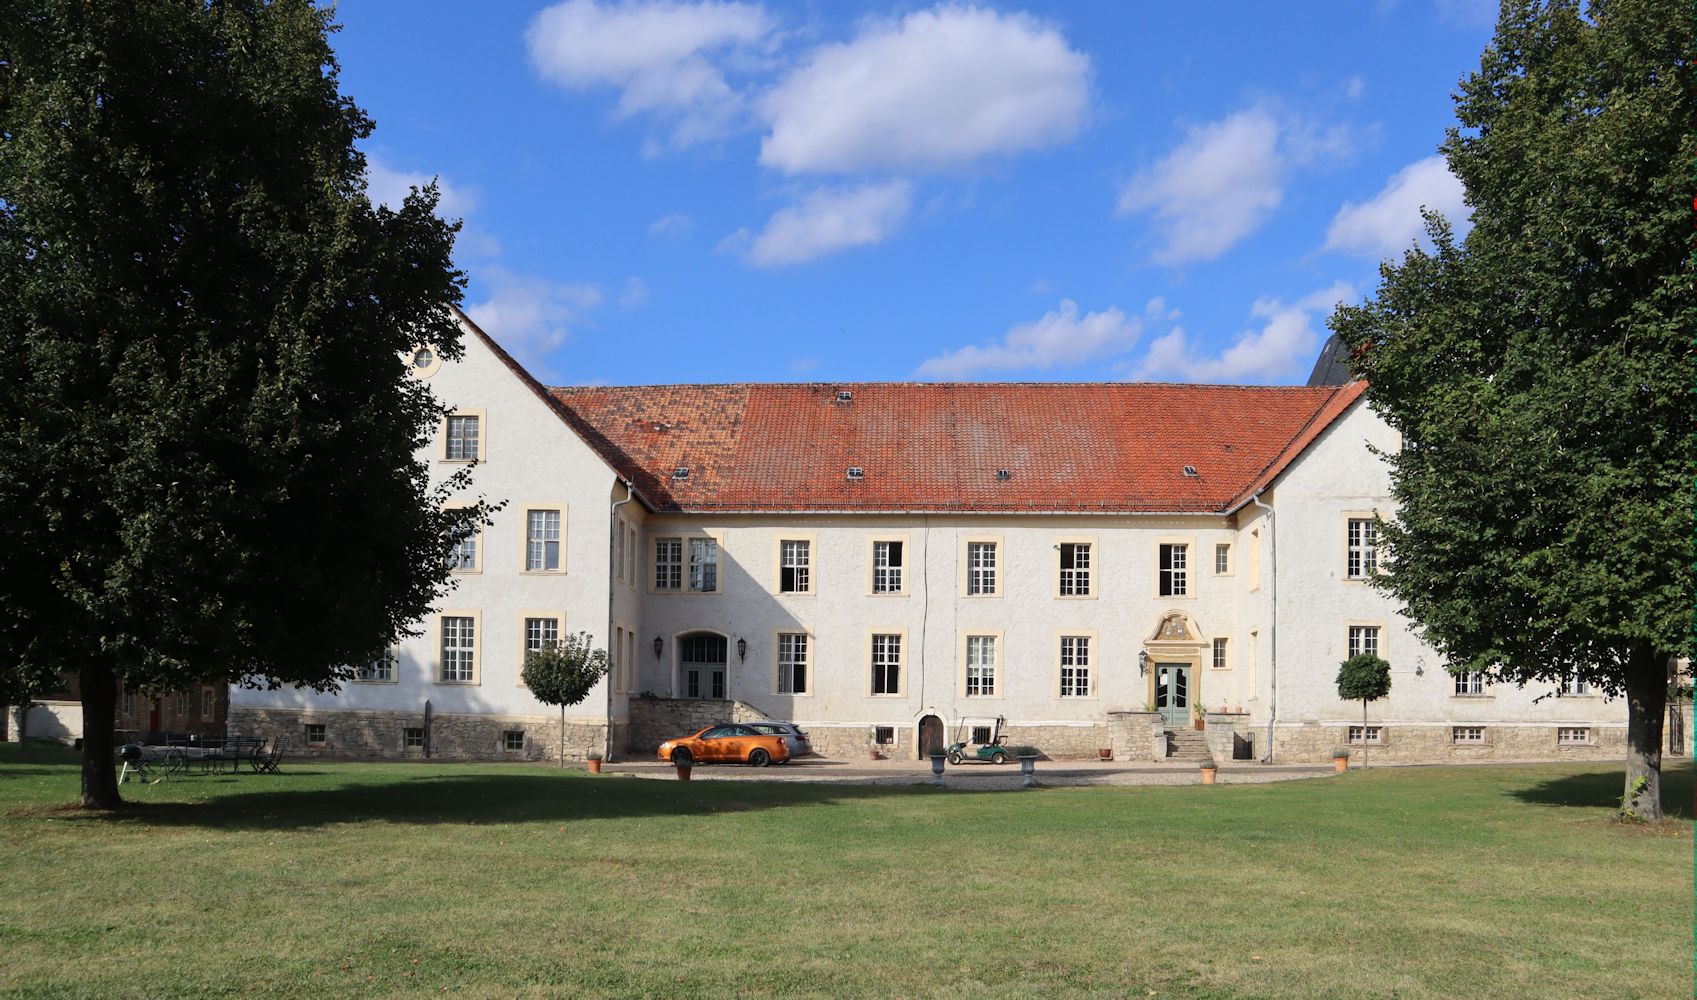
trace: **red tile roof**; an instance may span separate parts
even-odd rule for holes
[[[1365,385],[1264,387],[1107,383],[819,383],[556,388],[547,391],[563,416],[656,511],[909,511],[1230,512],[1268,484],[1359,396]],[[847,478],[849,467],[864,469],[863,479]],[[677,467],[688,467],[688,478],[673,478]],[[852,393],[852,402],[838,402],[839,391]]]

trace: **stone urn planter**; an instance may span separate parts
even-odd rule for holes
[[[1039,756],[1035,753],[1021,753],[1018,757],[1023,778],[1021,787],[1032,787],[1035,783],[1034,771],[1035,763]]]
[[[944,784],[943,778],[946,756],[940,748],[935,748],[928,754],[931,764],[931,769],[934,776],[933,784],[940,787]]]

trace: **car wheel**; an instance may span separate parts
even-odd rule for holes
[[[962,755],[958,752],[948,754],[948,762],[953,765],[958,765],[962,763]]]
[[[673,751],[671,758],[672,762],[676,765],[683,766],[693,766],[693,756],[689,750],[684,748],[678,748]]]
[[[1006,754],[1001,752],[997,752],[992,755],[991,760],[993,764],[998,765],[1004,764],[1008,759]]]
[[[762,748],[756,748],[750,753],[749,760],[749,764],[755,767],[765,767],[771,762],[770,753],[766,750]]]

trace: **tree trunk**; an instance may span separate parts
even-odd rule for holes
[[[560,708],[560,731],[558,753],[559,760],[558,767],[563,768],[565,763],[564,746],[565,706],[562,704]]]
[[[1624,793],[1621,805],[1621,815],[1647,821],[1660,821],[1663,817],[1660,782],[1664,718],[1667,699],[1665,656],[1651,648],[1640,646],[1632,650],[1625,676],[1629,715],[1627,736],[1628,742]]]
[[[81,806],[92,809],[115,809],[122,804],[119,794],[114,756],[114,720],[117,686],[115,675],[103,664],[85,664],[79,672],[83,715],[83,748]]]
[[[1362,764],[1364,770],[1368,767],[1368,746],[1369,742],[1367,729],[1368,709],[1368,703],[1366,699],[1363,699],[1363,717],[1362,736],[1363,757]]]

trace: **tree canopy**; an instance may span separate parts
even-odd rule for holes
[[[564,762],[564,713],[567,706],[579,704],[587,698],[596,684],[609,670],[606,650],[594,648],[591,637],[586,631],[567,635],[553,644],[526,653],[521,669],[521,679],[534,696],[545,704],[559,706],[561,714],[561,732],[559,755],[562,766]]]
[[[1360,653],[1341,663],[1336,680],[1339,696],[1343,700],[1370,702],[1387,697],[1391,689],[1390,665],[1387,661],[1371,653]]]
[[[443,498],[462,481],[434,487],[415,452],[428,441],[444,409],[401,359],[420,343],[455,358],[461,333],[450,312],[464,285],[450,258],[456,226],[435,217],[435,189],[416,191],[396,210],[370,204],[357,142],[370,134],[373,122],[339,90],[328,10],[305,0],[224,0],[218,3],[14,0],[0,19],[0,358],[0,510],[9,526],[0,543],[0,671],[80,673],[86,721],[84,804],[115,806],[110,727],[116,688],[163,691],[204,680],[330,688],[422,617],[447,585],[446,551],[484,516],[481,507],[444,509]]]
[[[1340,308],[1330,323],[1350,349],[1371,406],[1404,436],[1403,450],[1389,456],[1397,511],[1381,532],[1394,566],[1380,581],[1452,665],[1521,684],[1580,677],[1604,694],[1628,699],[1628,769],[1629,811],[1647,818],[1660,817],[1659,774],[1667,660],[1688,650],[1693,602],[1692,272],[1691,173],[1697,82],[1692,73],[1694,30],[1689,4],[1672,0],[1505,0],[1493,41],[1455,96],[1458,121],[1440,148],[1465,190],[1473,227],[1460,239],[1446,221],[1429,214],[1430,251],[1417,247],[1382,267],[1377,293],[1361,306]]]

